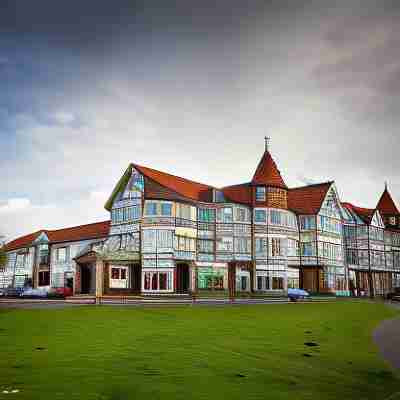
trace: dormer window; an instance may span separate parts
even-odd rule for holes
[[[266,200],[266,190],[265,186],[257,186],[256,189],[256,201],[259,202],[265,202]]]
[[[397,225],[396,224],[396,217],[390,217],[389,220],[389,224],[393,226]]]

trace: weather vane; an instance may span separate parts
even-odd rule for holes
[[[268,151],[269,145],[271,138],[266,136],[265,137],[265,151]]]

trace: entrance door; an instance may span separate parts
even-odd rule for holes
[[[177,272],[177,286],[176,291],[181,294],[184,293],[188,293],[189,289],[189,266],[186,264],[178,264],[176,274]]]
[[[304,289],[310,292],[318,292],[319,290],[319,270],[315,268],[303,268],[301,272],[303,276],[302,278],[303,288]]]
[[[81,268],[81,294],[90,294],[91,290],[91,269],[90,267],[86,265],[82,265]]]
[[[135,264],[137,265],[132,266],[132,290],[136,292],[140,293],[141,289],[141,271],[142,273],[141,265],[139,264]]]
[[[230,297],[234,297],[236,292],[236,264],[228,264],[228,283],[229,295]]]

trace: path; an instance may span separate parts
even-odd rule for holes
[[[380,324],[378,328],[374,332],[373,337],[375,342],[384,358],[394,367],[400,369],[400,317],[395,319],[387,320]],[[391,303],[388,305],[398,308],[400,311],[400,303]]]

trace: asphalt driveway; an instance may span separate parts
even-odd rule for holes
[[[374,340],[378,347],[383,357],[394,367],[400,369],[400,318],[384,321],[375,331],[373,336]],[[400,303],[398,304],[392,303],[391,306],[396,307],[400,309]]]

